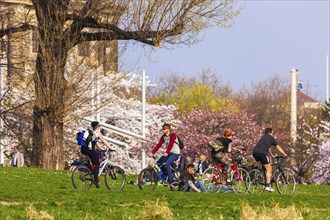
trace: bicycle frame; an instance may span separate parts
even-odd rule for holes
[[[221,182],[223,181],[218,181],[216,177],[219,176],[222,178],[220,179],[225,179],[222,171],[222,168],[224,165],[220,163],[218,163],[218,164],[215,171],[216,171],[213,175],[213,179],[214,183],[218,184],[216,185],[220,185],[225,184]],[[231,164],[232,169],[232,173],[235,172],[235,175],[240,179],[242,179],[238,176],[241,175],[237,172],[238,168],[237,164],[236,163],[232,163],[234,164]],[[228,173],[227,175],[229,175]]]
[[[275,163],[271,164],[272,167],[274,167],[271,175],[271,179],[270,180],[276,184],[277,191],[281,194],[285,194],[289,193],[290,195],[294,193],[296,186],[296,182],[293,174],[290,170],[286,168],[281,165],[281,157],[278,156],[274,158],[276,159]],[[266,169],[262,166],[258,168],[260,169],[255,169],[251,170],[249,174],[253,173],[253,182],[252,187],[250,191],[250,193],[261,193],[264,191],[266,184]],[[263,188],[258,188],[261,187]]]
[[[167,182],[168,180],[168,174],[164,174],[166,175],[166,179],[163,179],[160,174],[160,172],[161,168],[165,166],[165,163],[164,163],[160,165],[159,165],[155,163],[152,167],[157,173],[157,176],[161,177],[160,178],[160,180]],[[174,169],[171,165],[172,174],[176,171],[178,170]]]
[[[107,164],[110,164],[111,166],[110,161],[108,158],[108,156],[106,156],[106,158],[100,165],[99,174],[98,175],[100,176],[105,168]]]
[[[109,158],[110,158],[110,152],[108,148],[105,152],[105,160],[100,163],[100,167],[99,171],[98,176],[102,176],[101,175],[105,169],[107,165],[108,165],[112,166],[111,162]],[[88,158],[90,165],[93,165],[90,160],[89,158]],[[93,171],[94,171],[94,169],[90,169]]]
[[[282,167],[281,163],[280,161],[282,157],[275,157],[276,161],[276,162],[270,165],[275,168],[272,168],[272,171],[271,180],[275,179],[279,173],[280,173],[287,168]],[[266,171],[263,165],[261,170],[264,176],[266,177]]]

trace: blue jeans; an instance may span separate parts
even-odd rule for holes
[[[188,183],[189,188],[190,186],[190,190],[188,191],[192,192],[193,190],[192,191],[191,187],[193,184],[198,190],[199,188],[202,192],[206,192],[206,191],[203,185],[201,180],[198,180],[194,185],[193,181],[189,180]]]
[[[162,156],[157,162],[157,165],[160,166],[164,163],[165,163],[165,165],[166,175],[168,176],[168,180],[166,180],[170,183],[172,182],[173,178],[171,165],[178,159],[180,155],[179,154],[169,153],[167,157]]]

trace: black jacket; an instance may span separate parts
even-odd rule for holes
[[[202,172],[203,172],[208,168],[208,164],[207,161],[203,161],[203,163],[201,160],[198,164],[197,169],[195,173],[196,174],[200,174],[200,172],[199,171],[201,162],[202,162]]]
[[[184,170],[181,172],[180,179],[181,183],[186,183],[190,180],[194,182],[195,181],[194,176],[193,174],[189,174],[187,170],[188,169]]]

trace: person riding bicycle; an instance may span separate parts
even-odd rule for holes
[[[92,139],[91,143],[87,144],[90,146],[85,147],[81,146],[81,153],[89,157],[91,161],[91,162],[94,166],[94,179],[93,183],[95,184],[98,189],[99,187],[99,166],[100,168],[99,153],[95,150],[96,145],[99,149],[100,147],[98,143],[97,143],[99,139],[113,152],[116,149],[113,149],[103,136],[100,131],[100,125],[98,121],[93,121],[92,123],[91,121],[92,133]]]
[[[159,149],[163,144],[165,144],[167,148],[160,159],[157,162],[158,167],[164,163],[165,163],[165,171],[168,178],[168,183],[171,184],[173,179],[171,165],[179,158],[180,154],[180,148],[179,148],[177,135],[174,133],[172,133],[170,124],[165,123],[162,127],[163,134],[155,148],[151,151],[153,156]]]
[[[219,160],[221,164],[222,164],[226,167],[227,179],[227,185],[231,185],[231,176],[230,174],[232,169],[231,168],[231,159],[230,154],[232,150],[232,131],[229,129],[225,129],[223,137],[219,137],[217,138],[213,141],[209,143],[212,147],[211,156],[214,160]]]
[[[253,156],[257,162],[261,162],[266,171],[266,186],[265,190],[271,192],[275,191],[272,188],[270,183],[271,179],[272,172],[272,168],[270,164],[270,160],[268,156],[268,153],[273,159],[274,157],[270,149],[274,145],[278,151],[285,157],[288,156],[278,144],[276,140],[273,136],[273,129],[271,128],[266,128],[264,134],[258,142],[253,151]]]

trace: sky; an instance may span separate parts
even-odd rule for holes
[[[296,0],[289,1],[277,0],[272,1],[266,0],[252,1],[238,1],[243,7],[240,15],[235,18],[234,26],[229,29],[221,29],[217,27],[209,28],[202,33],[204,37],[202,41],[195,45],[189,46],[180,46],[172,50],[161,48],[147,52],[142,45],[133,47],[124,59],[127,64],[133,65],[134,72],[145,70],[150,79],[154,80],[163,73],[172,72],[187,75],[196,75],[204,68],[208,68],[219,75],[223,80],[230,83],[234,91],[238,91],[243,85],[249,86],[253,82],[263,81],[277,74],[286,80],[290,81],[290,71],[293,67],[299,70],[298,80],[304,84],[305,92],[316,99],[324,102],[326,98],[326,57],[329,53],[330,31],[329,17],[330,7],[330,0],[306,0],[302,1]]]

